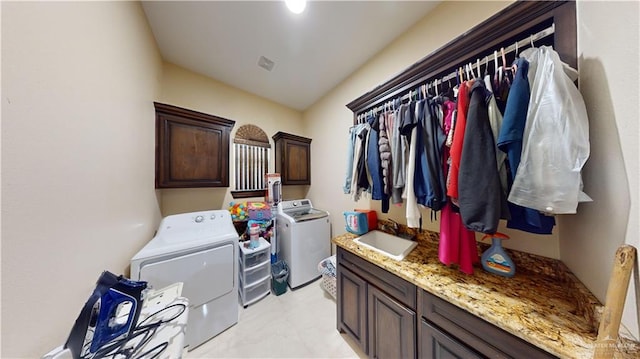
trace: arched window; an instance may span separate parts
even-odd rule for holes
[[[266,184],[265,183],[265,175],[268,171],[268,166],[271,146],[268,138],[265,132],[257,126],[249,124],[241,126],[237,131],[233,140],[235,172],[235,191],[231,191],[234,198],[260,197],[265,195]]]

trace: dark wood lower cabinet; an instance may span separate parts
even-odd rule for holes
[[[420,348],[421,358],[444,359],[479,359],[484,358],[454,338],[443,332],[424,320],[421,320]]]
[[[557,358],[549,353],[456,306],[373,264],[339,247],[337,253],[337,329],[352,338],[369,358],[392,359],[414,358],[437,359],[515,358],[540,359]]]
[[[369,356],[373,358],[387,359],[416,358],[416,340],[415,336],[416,330],[416,313],[395,300],[377,288],[370,286],[368,289],[368,315],[369,323],[368,327],[369,347]]]
[[[367,286],[365,281],[350,271],[344,269],[337,272],[337,292],[340,293],[337,297],[338,305],[337,304],[338,328],[341,332],[346,332],[359,346],[367,354],[367,324],[366,317],[367,313],[366,309],[367,297]]]
[[[421,289],[418,295],[420,304],[419,313],[422,320],[426,320],[429,325],[440,330],[442,334],[476,352],[480,358],[503,358],[550,359],[556,357],[545,351],[458,307]],[[429,352],[425,353],[420,352],[420,358],[432,358]]]
[[[340,332],[347,333],[370,358],[391,359],[409,359],[416,358],[417,349],[416,340],[416,333],[417,317],[415,309],[416,301],[416,286],[338,247],[337,294],[337,327]]]

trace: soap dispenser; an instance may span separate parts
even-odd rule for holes
[[[507,235],[497,232],[493,234],[487,234],[481,239],[491,237],[492,241],[491,247],[482,254],[481,259],[482,266],[487,271],[499,275],[507,277],[513,277],[515,273],[515,264],[502,247],[501,243],[502,239],[510,239]]]

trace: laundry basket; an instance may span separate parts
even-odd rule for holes
[[[321,287],[326,291],[335,299],[336,297],[336,256],[334,255],[321,261],[318,265],[318,269],[322,276]]]

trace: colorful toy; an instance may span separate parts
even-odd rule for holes
[[[228,210],[230,213],[233,221],[244,221],[248,220],[248,218],[247,203],[245,202],[233,203],[235,202],[230,202]]]
[[[249,217],[249,219],[254,220],[267,220],[271,219],[271,209],[269,205],[265,202],[247,202],[247,210]]]

